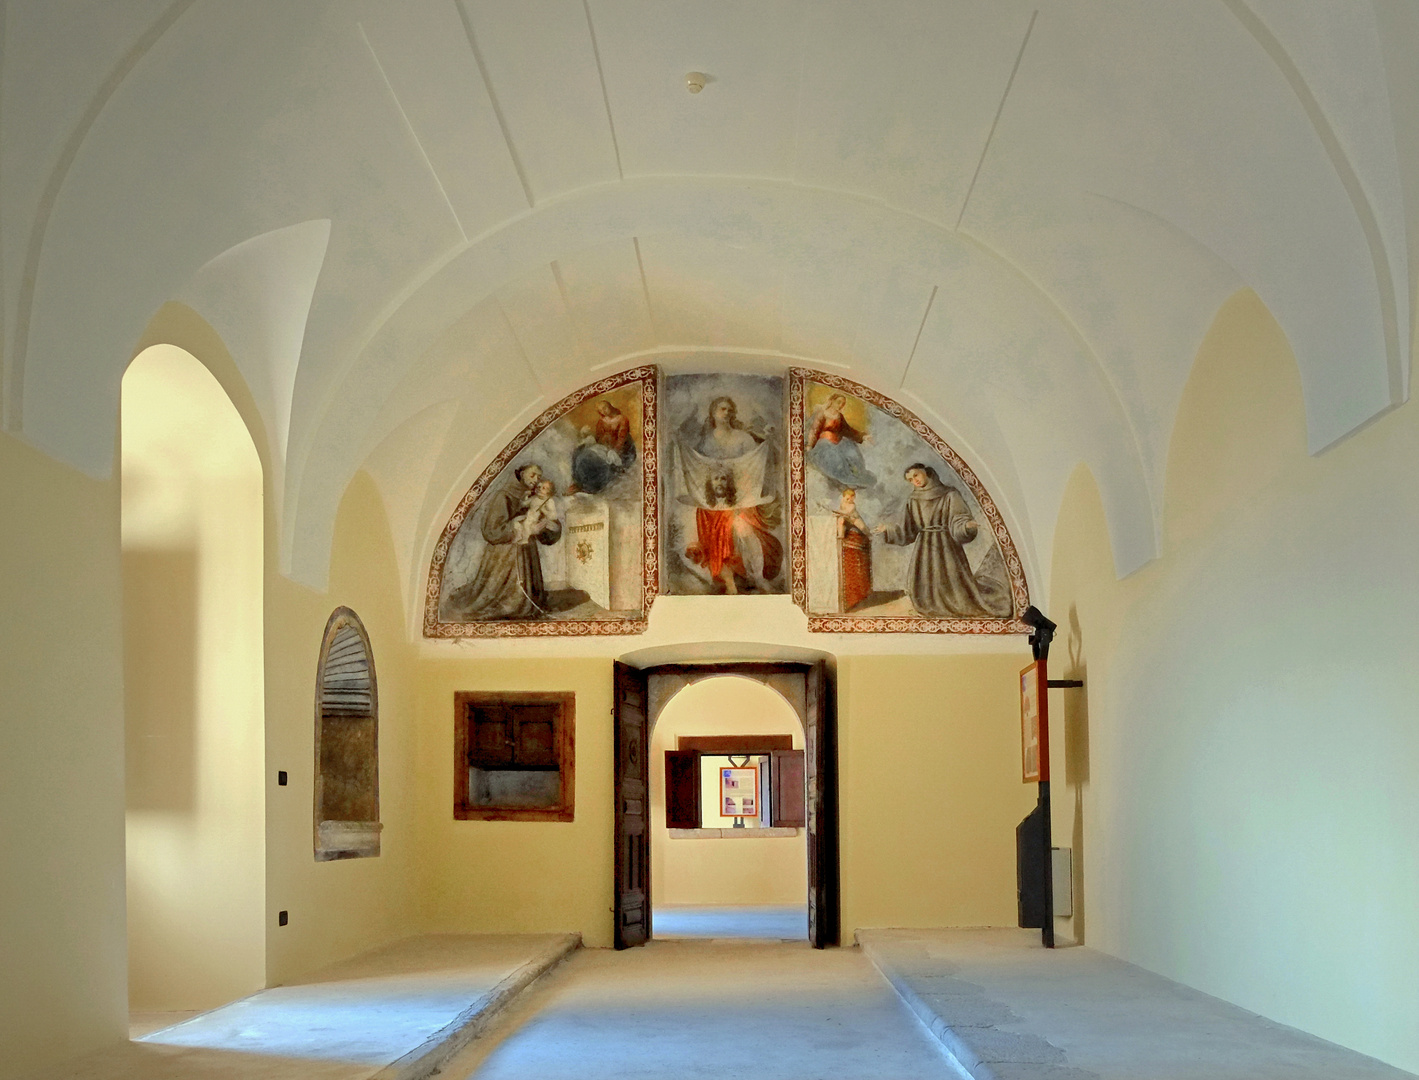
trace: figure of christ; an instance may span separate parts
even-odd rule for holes
[[[877,479],[866,467],[859,445],[871,441],[871,435],[856,429],[847,420],[843,411],[847,404],[847,397],[840,393],[834,393],[820,411],[814,414],[807,439],[807,460],[832,481],[845,488],[858,488],[871,487]]]
[[[736,507],[737,497],[732,473],[726,470],[715,470],[706,481],[704,497],[705,506],[696,509],[696,539],[686,547],[686,557],[707,572],[718,591],[732,595],[740,592],[736,578],[744,579],[760,591],[770,591],[769,581],[778,575],[782,561],[782,545],[769,529],[758,506]]]
[[[540,466],[528,463],[516,469],[513,480],[490,496],[480,527],[485,544],[476,572],[470,581],[449,593],[448,606],[464,620],[529,619],[547,616],[547,594],[543,578],[538,545],[552,545],[560,539],[562,530],[550,492],[539,498],[538,487],[544,483]],[[535,513],[535,525],[528,522],[529,511]]]
[[[847,488],[842,494],[839,507],[835,512],[840,556],[840,612],[849,612],[872,593],[872,563],[871,538],[867,525],[857,509],[855,489]]]
[[[958,489],[942,483],[933,467],[914,462],[904,470],[904,479],[913,487],[900,525],[879,524],[874,531],[883,534],[887,543],[913,546],[905,590],[917,612],[928,617],[973,618],[1008,617],[1011,613],[1011,599],[1006,583],[972,572],[964,547],[976,537],[979,525],[972,518],[967,502]]]

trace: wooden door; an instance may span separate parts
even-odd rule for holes
[[[825,663],[820,661],[811,665],[806,674],[806,720],[805,727],[809,896],[808,901],[809,939],[813,947],[822,948],[839,943],[839,897],[836,765],[836,712]]]
[[[644,944],[651,934],[649,819],[649,761],[647,673],[616,661],[614,666],[615,842],[615,864],[614,943],[617,950]]]

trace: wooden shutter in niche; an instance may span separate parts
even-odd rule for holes
[[[694,750],[666,750],[665,755],[665,783],[666,827],[674,829],[697,829],[701,827],[700,754]]]
[[[775,827],[806,827],[805,756],[803,750],[773,750],[772,755],[772,816],[771,825]]]
[[[325,860],[378,855],[380,834],[378,780],[378,699],[374,664],[369,639],[358,616],[350,608],[338,608],[329,619],[322,644],[317,681],[316,723],[315,842],[317,860]]]
[[[454,696],[454,815],[456,819],[570,821],[574,819],[574,694],[565,692],[457,692]]]

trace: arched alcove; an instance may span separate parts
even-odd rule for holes
[[[659,936],[664,936],[666,908],[780,908],[804,906],[807,891],[806,832],[801,826],[774,827],[782,809],[776,802],[775,755],[757,743],[787,741],[787,749],[803,751],[803,726],[795,710],[778,690],[744,676],[724,675],[683,686],[664,702],[651,731],[650,786],[652,893]],[[666,809],[666,752],[693,746],[701,747],[701,818],[696,829],[669,828]],[[719,814],[711,779],[720,759],[731,750],[744,750],[757,773],[760,815],[735,828],[735,817]],[[736,738],[744,740],[741,746],[715,745]],[[802,937],[807,923],[792,936]]]
[[[342,606],[331,614],[322,639],[316,687],[314,808],[316,859],[320,861],[375,856],[380,854],[378,743],[378,693],[373,653],[367,632],[357,613]]]
[[[122,385],[121,456],[128,953],[130,1009],[136,1012],[205,1009],[265,985],[265,878],[262,468],[252,437],[219,382],[193,355],[173,345],[156,345],[144,350],[129,366]]]

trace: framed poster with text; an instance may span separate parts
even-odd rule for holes
[[[758,766],[741,767],[725,767],[720,770],[721,817],[758,817]]]
[[[1049,781],[1048,704],[1046,662],[1040,659],[1020,671],[1022,758],[1022,778],[1025,783]]]

